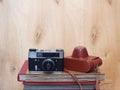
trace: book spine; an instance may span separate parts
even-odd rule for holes
[[[24,85],[24,89],[28,90],[26,89],[31,90],[69,90],[73,89],[76,90],[80,90],[79,85],[60,85],[62,86],[58,85]],[[82,90],[86,90],[84,89],[90,90],[94,90],[95,89],[95,85],[92,85],[88,84],[86,85],[80,85],[82,86]]]

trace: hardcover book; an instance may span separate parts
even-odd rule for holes
[[[70,74],[65,72],[61,72],[49,74],[45,74],[45,72],[43,75],[43,72],[35,72],[33,73],[28,71],[28,61],[26,60],[21,68],[20,72],[18,74],[18,81],[22,81],[33,82],[75,82],[75,81],[71,75]],[[96,73],[94,72],[88,73],[84,73],[72,71],[70,72],[75,75],[80,82],[92,81],[96,81]],[[104,78],[104,74],[99,73],[98,78],[99,82],[100,80],[104,80],[105,76]]]
[[[24,90],[80,90],[80,89],[79,85],[24,85]],[[85,84],[81,85],[82,90],[95,90],[95,86],[96,85],[92,84],[83,85]]]

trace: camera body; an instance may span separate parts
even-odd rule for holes
[[[29,71],[49,71],[47,72],[56,71],[63,71],[64,69],[64,51],[61,49],[56,49],[55,51],[53,50],[43,50],[33,49],[29,49],[28,57],[28,61]]]

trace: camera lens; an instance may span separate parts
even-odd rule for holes
[[[52,71],[54,69],[55,65],[54,61],[50,59],[45,59],[42,64],[42,67],[44,71]]]

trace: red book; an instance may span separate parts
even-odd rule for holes
[[[18,74],[18,81],[22,81],[24,85],[25,84],[56,84],[54,83],[59,84],[76,84],[76,82],[70,74],[65,72],[57,73],[48,74],[42,73],[40,72],[39,74],[37,70],[36,73],[30,73],[28,69],[28,60],[26,60],[20,70]],[[90,83],[88,84],[95,84],[96,80],[96,73],[93,72],[89,73],[84,73],[72,71],[70,72],[75,75],[80,83],[86,84]],[[99,78],[97,79],[101,80],[104,80],[104,74],[99,74],[98,76]]]
[[[18,74],[17,80],[20,81],[22,81],[20,79],[20,75],[22,75],[26,74],[26,73],[28,69],[28,61],[26,60],[20,70]]]

